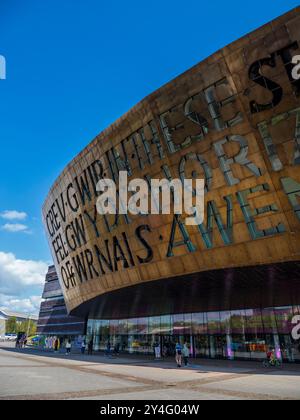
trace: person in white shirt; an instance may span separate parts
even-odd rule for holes
[[[155,346],[155,355],[156,359],[161,359],[161,347],[159,343],[158,342]]]
[[[71,346],[71,340],[68,340],[66,346],[66,355],[70,355],[71,351],[72,344]]]
[[[184,362],[185,366],[188,366],[189,359],[190,353],[187,343],[186,342],[183,348],[183,354]]]

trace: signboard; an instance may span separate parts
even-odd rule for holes
[[[298,8],[216,53],[145,99],[101,134],[67,166],[52,188],[43,208],[44,221],[55,264],[70,311],[82,303],[107,292],[144,282],[210,270],[299,260],[300,254],[300,23],[300,9]],[[121,171],[126,171],[129,179],[142,178],[150,184],[152,178],[179,179],[205,179],[205,222],[196,226],[187,226],[183,215],[101,215],[97,212],[98,182],[105,178],[117,182]]]

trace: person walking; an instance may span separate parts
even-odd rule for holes
[[[183,349],[183,355],[185,367],[187,367],[189,363],[189,359],[190,353],[187,343],[185,343]]]
[[[57,337],[54,343],[54,352],[57,353],[58,351],[59,345],[59,341]]]
[[[163,353],[162,355],[165,359],[168,355],[168,349],[166,345],[164,345],[163,348]]]
[[[72,344],[71,346],[71,342],[70,338],[67,342],[66,347],[66,355],[70,355],[71,354],[71,350]]]
[[[106,352],[106,356],[109,358],[111,358],[111,345],[110,340],[108,340],[107,345]]]
[[[155,345],[155,359],[157,360],[161,359],[161,347],[158,341]]]
[[[120,343],[116,343],[114,349],[114,354],[115,356],[119,356],[120,352]]]
[[[85,354],[86,346],[86,342],[87,341],[83,340],[81,346],[81,354],[84,355]]]
[[[175,348],[176,354],[176,355],[175,359],[177,364],[177,367],[180,368],[182,367],[182,347],[180,343],[178,341]]]
[[[92,355],[93,353],[93,339],[91,339],[88,344],[88,355]]]

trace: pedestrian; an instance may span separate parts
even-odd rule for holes
[[[24,336],[23,334],[20,340],[20,347],[22,350],[24,343]]]
[[[106,352],[106,356],[110,358],[111,356],[111,345],[110,340],[108,340],[107,345]]]
[[[93,339],[91,339],[88,344],[88,355],[92,355],[93,353]]]
[[[272,364],[274,365],[277,359],[276,354],[276,352],[274,348],[271,353],[271,357],[270,360],[271,364]]]
[[[272,354],[272,350],[270,347],[267,353],[267,361],[270,362],[271,360]]]
[[[116,343],[115,347],[114,348],[114,354],[117,356],[119,356],[120,352],[120,343]]]
[[[189,359],[190,353],[187,343],[185,343],[183,349],[183,355],[185,367],[187,367],[189,363]]]
[[[86,342],[87,341],[83,340],[81,346],[81,352],[83,356],[85,354],[86,346]]]
[[[54,350],[56,354],[58,352],[59,342],[58,338],[56,338],[54,345]]]
[[[166,345],[164,345],[163,348],[163,356],[165,359],[168,355],[168,349]]]
[[[182,347],[180,343],[178,342],[176,345],[175,352],[176,350],[176,356],[175,358],[177,365],[178,368],[181,368],[182,364]]]
[[[159,343],[157,342],[155,345],[155,358],[158,359],[156,360],[161,359],[161,347]]]
[[[71,351],[71,347],[72,347],[70,338],[67,342],[66,347],[66,355],[70,355]]]

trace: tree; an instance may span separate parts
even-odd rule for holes
[[[16,334],[18,332],[18,328],[17,321],[15,317],[10,317],[6,322],[6,333],[11,334]]]
[[[37,326],[35,322],[31,320],[29,320],[28,322],[27,320],[27,325],[26,334],[28,330],[28,336],[30,337],[36,335],[37,330]],[[29,322],[29,326],[28,324]]]
[[[17,325],[17,333],[26,333],[27,329],[27,321],[20,321],[22,322],[18,322]]]
[[[17,324],[17,332],[20,333],[28,334],[28,337],[30,337],[36,334],[37,328],[36,323],[33,321],[28,319],[25,321],[23,321]]]

